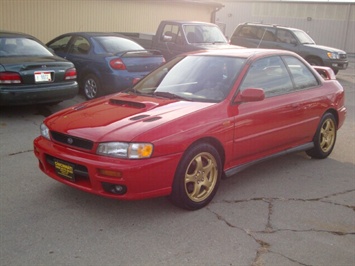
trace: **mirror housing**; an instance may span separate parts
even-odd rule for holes
[[[163,41],[166,42],[172,42],[172,36],[167,35],[163,35]]]
[[[265,99],[265,93],[263,89],[259,88],[247,88],[240,92],[239,92],[237,96],[234,101],[235,103],[242,102],[250,102],[261,101]]]

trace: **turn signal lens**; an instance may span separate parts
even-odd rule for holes
[[[109,170],[103,169],[99,169],[98,171],[100,175],[102,175],[110,177],[120,178],[122,177],[122,173],[118,171]]]

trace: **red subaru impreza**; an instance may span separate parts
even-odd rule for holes
[[[112,198],[127,200],[141,199],[160,196],[169,196],[174,204],[187,209],[194,210],[206,206],[215,196],[221,178],[234,175],[246,167],[266,159],[292,152],[304,151],[313,158],[326,158],[334,148],[337,131],[345,121],[344,91],[330,68],[311,66],[296,54],[286,51],[254,49],[231,49],[192,53],[179,56],[157,69],[137,83],[132,89],[76,105],[46,118],[41,126],[41,135],[34,140],[34,152],[39,161],[39,167],[45,174],[67,185],[92,193]]]

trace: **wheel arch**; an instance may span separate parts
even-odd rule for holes
[[[199,139],[190,144],[188,148],[186,150],[196,145],[198,145],[202,143],[207,143],[213,146],[217,151],[220,156],[221,161],[222,165],[223,166],[225,162],[225,151],[223,146],[219,140],[215,138],[211,137],[205,137],[200,139]],[[222,172],[224,172],[223,170],[222,168]]]
[[[335,120],[337,129],[339,124],[339,119],[338,112],[333,108],[328,109],[326,112],[325,111],[322,117],[327,113],[330,113],[334,116]]]
[[[321,57],[320,57],[313,55],[309,55],[305,57],[305,60],[308,62],[313,59],[314,60],[316,60],[320,62],[322,66],[323,64],[324,66],[324,62]]]

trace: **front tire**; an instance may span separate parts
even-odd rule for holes
[[[221,177],[222,169],[222,163],[218,152],[211,144],[203,143],[192,147],[185,152],[177,168],[174,179],[170,198],[175,205],[182,208],[190,210],[196,210],[205,207],[213,198],[217,191]]]
[[[83,84],[83,92],[86,99],[90,100],[96,98],[101,95],[101,86],[99,80],[95,75],[91,74],[88,75],[84,77],[82,84]]]
[[[334,115],[330,113],[326,113],[322,118],[315,135],[313,141],[315,147],[305,152],[313,158],[323,159],[329,156],[333,149],[335,145],[337,132],[337,124]]]

